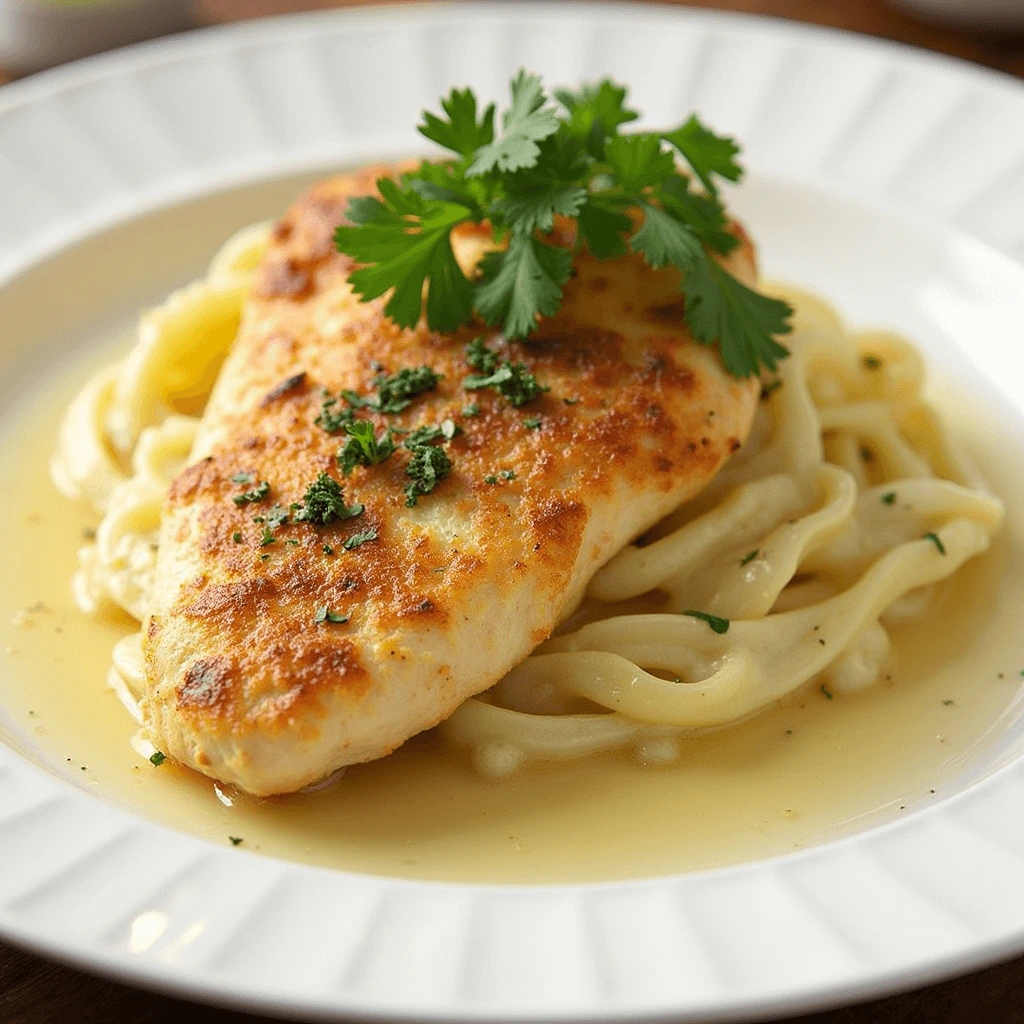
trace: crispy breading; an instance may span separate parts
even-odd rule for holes
[[[163,518],[152,612],[144,630],[148,688],[142,702],[146,728],[160,750],[208,775],[259,795],[294,791],[347,764],[378,758],[445,718],[466,698],[489,687],[532,650],[578,602],[589,578],[613,553],[701,488],[747,436],[760,385],[728,377],[715,350],[695,344],[684,325],[677,271],[652,271],[638,256],[603,262],[578,254],[562,308],[525,343],[511,343],[478,324],[450,335],[396,328],[383,314],[383,300],[361,303],[346,282],[352,261],[333,250],[332,235],[351,196],[371,192],[380,167],[322,182],[302,197],[278,224],[245,309],[240,332],[205,412],[193,459],[170,489]],[[388,425],[409,429],[451,418],[465,431],[446,445],[453,471],[411,509],[405,505],[409,453],[402,448],[381,464],[341,476],[335,455],[344,438],[315,426],[324,388],[369,394],[377,374],[422,365],[431,366],[443,379],[394,417],[361,410],[382,435]],[[492,389],[465,391],[466,343],[480,334],[504,358],[524,363],[549,390],[518,410]],[[346,502],[366,505],[364,514],[321,527],[299,522],[277,528],[273,543],[260,547],[264,525],[252,521],[277,503],[288,509],[322,471],[344,484]],[[459,261],[468,269],[489,244],[489,232],[467,225],[453,239]],[[753,246],[737,226],[742,243],[726,262],[748,284],[755,278]],[[270,483],[269,496],[258,503],[236,505],[239,472]],[[345,539],[373,528],[378,538],[346,551]],[[314,621],[323,606],[347,622]],[[479,415],[463,416],[464,406],[476,402]],[[555,227],[570,242],[569,225]]]

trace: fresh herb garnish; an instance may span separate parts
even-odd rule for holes
[[[894,504],[897,497],[896,492],[890,491],[881,495],[880,498],[881,503],[890,506]]]
[[[379,196],[353,199],[335,236],[336,247],[362,265],[348,279],[365,301],[391,292],[384,311],[398,326],[414,327],[424,311],[430,329],[450,332],[477,316],[512,339],[528,337],[540,318],[557,312],[572,268],[572,252],[547,240],[556,216],[576,218],[577,242],[600,260],[638,251],[653,268],[674,264],[682,274],[686,321],[698,342],[718,345],[728,371],[741,378],[775,366],[789,353],[773,337],[789,331],[790,306],[749,289],[716,262],[713,254],[727,254],[738,244],[718,191],[719,180],[736,181],[742,176],[734,140],[714,134],[694,116],[672,131],[622,134],[619,128],[639,116],[626,106],[626,89],[608,80],[556,94],[557,104],[548,99],[537,76],[522,71],[511,81],[511,103],[496,131],[494,105],[480,111],[471,90],[453,90],[441,103],[444,114],[425,113],[420,132],[455,155],[444,162],[426,162],[400,180],[380,179]],[[450,240],[452,230],[462,222],[487,223],[503,249],[486,255],[471,280],[456,263]],[[478,370],[486,378],[500,369]],[[628,211],[639,215],[636,226]]]
[[[685,610],[683,614],[706,622],[716,634],[723,634],[728,631],[730,624],[730,620],[707,613],[695,610]]]
[[[338,624],[343,624],[349,621],[350,617],[332,612],[326,605],[321,605],[316,608],[314,616],[314,623],[319,624],[326,622]]]
[[[322,400],[321,411],[314,421],[316,425],[331,434],[339,432],[354,419],[354,409],[350,406],[339,407],[339,398],[333,396],[325,390],[322,394]]]
[[[239,531],[235,531],[232,536],[234,543],[238,544],[242,543],[243,537],[242,533]]]
[[[763,385],[760,394],[761,401],[766,401],[775,391],[782,387],[783,382],[781,378],[776,378]]]
[[[417,504],[418,498],[433,491],[438,482],[450,474],[453,464],[443,448],[430,444],[420,444],[412,449],[412,456],[406,469],[406,474],[413,479],[405,488],[406,506],[413,507]]]
[[[324,544],[322,550],[324,555],[329,556],[334,554],[334,548],[327,544]]]
[[[239,472],[230,477],[231,482],[240,485],[248,485],[253,483],[255,479],[255,475],[251,472]]]
[[[415,368],[404,368],[391,375],[381,375],[374,379],[373,383],[377,390],[377,398],[368,400],[365,404],[376,411],[388,414],[395,414],[404,410],[411,404],[414,397],[425,391],[434,389],[442,377],[428,366],[423,365]]]
[[[489,474],[484,477],[484,483],[491,485],[496,485],[498,482],[498,477],[492,474]]]
[[[393,432],[389,429],[378,440],[373,423],[366,420],[353,420],[345,424],[344,428],[350,437],[337,453],[337,459],[344,475],[348,476],[357,465],[373,466],[379,464],[392,455],[396,447],[393,440]]]
[[[827,685],[823,684],[820,688],[820,692],[829,700],[834,699],[834,695]]]
[[[876,356],[868,354],[863,357],[863,363],[866,368],[872,370],[879,369],[882,365],[882,360]]]
[[[161,766],[167,759],[166,755],[162,752],[158,750],[153,753],[149,758],[149,761],[155,766]]]
[[[501,478],[507,481],[511,481],[516,479],[516,475],[515,471],[510,469],[501,470],[500,474]]]
[[[923,539],[929,540],[931,542],[935,545],[941,555],[946,555],[947,553],[943,543],[936,533],[930,532],[924,535]]]
[[[463,432],[461,428],[450,419],[446,419],[439,425],[424,425],[412,431],[404,442],[404,446],[411,451],[423,445],[431,444],[440,440],[451,440]]]
[[[487,347],[482,338],[477,337],[468,344],[466,350],[467,363],[479,373],[465,377],[462,386],[469,391],[491,386],[510,401],[513,406],[520,407],[549,389],[540,385],[524,364],[500,359],[497,353]]]
[[[474,417],[480,414],[480,410],[479,405],[475,402],[466,406],[461,410],[461,414],[465,417]]]
[[[301,505],[296,512],[294,518],[295,522],[308,522],[318,526],[325,526],[335,521],[356,517],[363,513],[365,506],[361,504],[350,506],[345,505],[342,486],[325,472],[321,472],[315,481],[308,486]]]
[[[235,504],[240,506],[249,503],[255,503],[261,501],[268,495],[270,488],[269,482],[263,480],[259,485],[255,487],[236,495],[232,499]]]
[[[754,549],[742,558],[740,565],[741,567],[745,566],[757,557],[759,553],[759,549]]]
[[[275,543],[276,541],[276,537],[269,526],[264,526],[263,534],[259,542],[259,547],[265,547]]]
[[[539,415],[538,416],[530,417],[524,420],[524,427],[529,430],[539,430],[542,423],[542,419]]]
[[[372,527],[369,530],[351,535],[344,541],[343,546],[346,550],[353,550],[359,547],[364,543],[377,540],[378,536],[376,529]]]
[[[242,837],[232,836],[228,836],[229,840],[233,846],[238,846],[244,841]]]

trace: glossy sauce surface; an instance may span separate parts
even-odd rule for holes
[[[678,764],[646,768],[625,755],[534,768],[502,781],[477,776],[463,755],[426,733],[381,762],[353,767],[325,791],[259,801],[218,792],[210,781],[167,763],[155,768],[128,746],[134,725],[105,683],[111,647],[136,625],[131,620],[86,618],[72,604],[69,581],[84,532],[96,524],[96,514],[61,497],[49,482],[46,466],[61,411],[89,370],[117,352],[94,352],[9,412],[0,435],[0,484],[6,497],[4,553],[0,563],[0,701],[8,740],[36,761],[100,797],[175,828],[274,856],[362,872],[432,879],[496,882],[568,882],[640,877],[706,868],[784,853],[843,834],[939,798],[1013,712],[1023,682],[1024,628],[1016,602],[1024,587],[1024,455],[1001,446],[996,428],[964,407],[949,413],[1010,509],[1008,521],[991,552],[969,564],[947,588],[929,621],[893,632],[898,661],[891,678],[860,694],[827,696],[815,688],[740,726],[688,740]]]

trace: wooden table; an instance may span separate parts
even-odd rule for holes
[[[256,1023],[260,1018],[228,1011],[200,1010],[192,1004],[139,991],[91,976],[0,943],[0,1023],[5,1024],[47,1024],[65,1020],[80,1024],[150,1024],[189,1021],[202,1012],[202,1019],[224,1024]],[[1024,77],[1024,36],[1004,38],[982,37],[922,23],[892,9],[880,0],[708,0],[700,6],[777,16],[867,33],[940,51]],[[918,991],[858,1006],[801,1018],[807,1024],[1024,1024],[1024,957],[1005,964]],[[196,20],[208,24],[300,10],[357,5],[365,0],[307,0],[196,0]]]

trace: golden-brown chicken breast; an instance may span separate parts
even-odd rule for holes
[[[171,487],[164,513],[152,610],[143,630],[148,684],[142,705],[149,736],[162,751],[208,775],[260,795],[294,791],[347,764],[378,758],[445,718],[466,698],[489,687],[540,643],[579,599],[589,578],[613,553],[702,487],[746,437],[758,398],[758,382],[730,378],[715,351],[695,344],[685,328],[676,271],[653,271],[636,256],[605,263],[580,254],[561,309],[526,343],[507,343],[492,331],[466,329],[454,335],[396,328],[383,314],[382,300],[362,304],[346,282],[352,261],[334,251],[331,236],[351,196],[371,192],[378,168],[321,183],[298,201],[277,227],[244,312],[242,327],[204,415],[192,462]],[[324,390],[372,395],[377,376],[424,365],[441,377],[394,416],[360,408],[382,438],[388,425],[406,430],[451,420],[462,433],[440,441],[451,470],[408,508],[410,451],[401,446],[381,463],[342,473],[335,455],[346,437],[316,425]],[[501,360],[524,365],[547,390],[519,409],[493,388],[466,391],[467,343],[480,334]],[[347,506],[364,506],[362,513],[320,525],[308,515],[307,489],[323,472],[342,485]],[[459,261],[471,265],[488,235],[470,227],[453,239]],[[728,260],[732,272],[750,284],[755,275],[752,249],[746,238]]]

